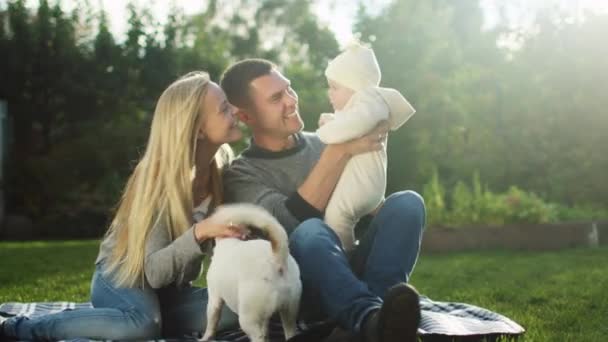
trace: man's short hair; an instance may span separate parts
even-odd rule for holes
[[[259,77],[269,74],[272,70],[276,68],[276,64],[264,59],[253,58],[242,60],[228,67],[221,76],[220,85],[226,94],[228,101],[232,104],[238,107],[243,108],[251,105],[251,100],[249,94],[249,87],[251,82]]]

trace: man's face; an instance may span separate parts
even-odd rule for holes
[[[273,138],[284,139],[302,130],[304,126],[298,110],[298,97],[294,90],[290,87],[290,81],[279,72],[273,69],[269,74],[254,79],[250,84],[250,98],[252,103],[251,118],[248,122],[255,134],[262,135]]]

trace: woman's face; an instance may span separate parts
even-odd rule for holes
[[[203,99],[203,105],[204,117],[200,128],[205,140],[213,144],[220,145],[224,143],[228,143],[237,141],[242,138],[242,133],[237,124],[239,119],[234,115],[235,111],[234,108],[227,100],[224,92],[216,83],[210,82],[207,86],[207,92]]]

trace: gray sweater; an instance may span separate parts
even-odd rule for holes
[[[197,279],[200,273],[204,256],[211,248],[211,244],[207,242],[199,245],[195,238],[193,225],[186,232],[172,241],[165,223],[160,221],[152,229],[147,240],[144,265],[145,286],[157,289],[169,286],[183,287],[188,286],[190,282]],[[96,264],[104,261],[111,253],[116,243],[116,237],[112,233],[102,241]],[[194,212],[194,219],[197,223],[206,216],[208,208],[199,206]]]
[[[245,202],[258,204],[270,211],[279,221],[289,233],[303,220],[314,217],[323,219],[323,214],[300,197],[296,190],[305,180],[312,169],[316,165],[325,146],[315,133],[303,132],[295,135],[296,145],[290,149],[278,152],[266,150],[256,145],[252,138],[249,145],[241,154],[224,172],[223,176],[226,202]]]

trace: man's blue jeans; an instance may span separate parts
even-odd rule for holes
[[[12,318],[4,322],[4,332],[9,336],[15,336],[19,340],[59,340],[80,338],[122,340],[135,340],[158,339],[161,335],[173,337],[191,336],[204,331],[206,324],[206,307],[208,298],[207,289],[192,287],[179,288],[172,287],[159,290],[132,288],[117,288],[110,280],[103,276],[101,269],[102,265],[97,265],[91,284],[91,301],[94,308],[71,310],[30,319],[23,317]],[[238,317],[224,306],[218,329],[229,327],[233,328],[238,326]]]
[[[423,198],[413,191],[404,191],[393,194],[387,198],[383,206],[372,220],[365,235],[351,256],[347,256],[341,246],[338,236],[320,219],[310,219],[301,223],[290,235],[290,250],[300,268],[304,291],[302,302],[303,314],[308,317],[321,315],[336,320],[339,325],[350,331],[360,332],[362,322],[371,311],[379,308],[383,303],[382,298],[390,287],[401,282],[407,282],[414,268],[419,252],[425,221],[425,208]]]

